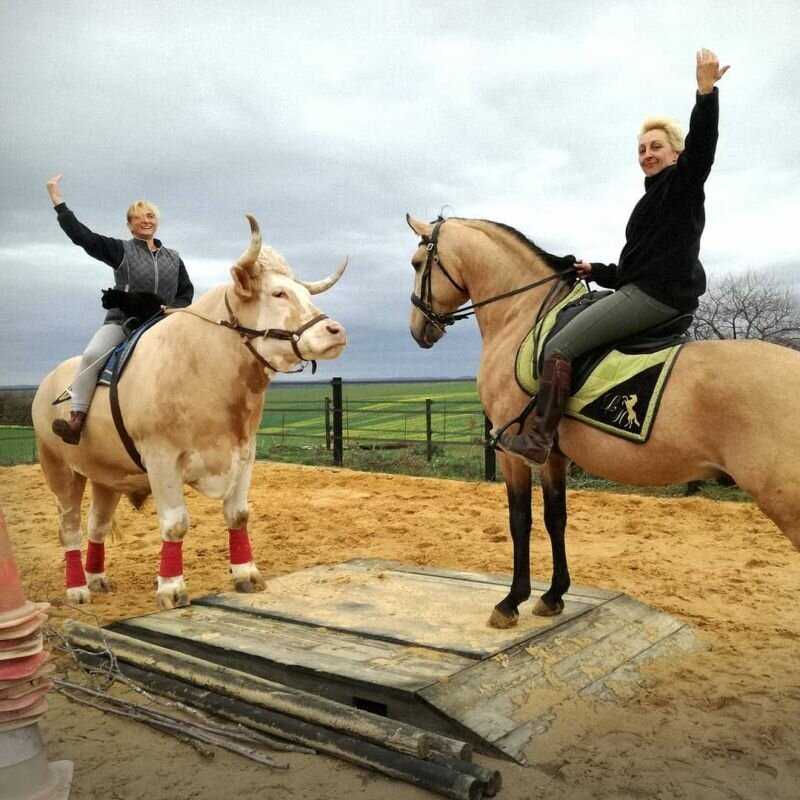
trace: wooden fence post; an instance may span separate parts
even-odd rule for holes
[[[324,399],[325,415],[325,429],[326,449],[330,451],[331,449],[331,399],[327,395]]]
[[[488,444],[489,442],[492,426],[491,422],[484,413],[484,439],[485,443],[484,450],[484,475],[486,481],[496,481],[496,458],[494,449]]]
[[[342,381],[341,377],[334,377],[332,380],[333,428],[333,462],[335,466],[342,466],[343,462],[343,413],[342,390]]]
[[[426,412],[426,442],[427,446],[426,453],[428,462],[432,461],[432,400],[427,398],[425,402]]]

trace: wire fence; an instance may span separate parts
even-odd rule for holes
[[[478,399],[450,398],[439,383],[433,397],[418,396],[398,399],[381,395],[374,387],[346,386],[336,377],[329,386],[320,387],[311,399],[291,398],[292,390],[275,393],[276,402],[271,403],[268,395],[256,443],[256,458],[324,466],[328,465],[433,476],[494,480],[496,476],[494,452],[486,446],[488,424]],[[0,427],[0,465],[36,463],[36,443],[32,428],[21,426]],[[353,392],[354,396],[345,396],[345,388]]]

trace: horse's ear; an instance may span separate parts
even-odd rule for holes
[[[410,228],[418,235],[422,238],[429,238],[434,227],[429,223],[417,219],[406,213],[406,220]]]
[[[255,288],[255,281],[254,277],[248,269],[237,264],[231,268],[230,273],[233,280],[235,294],[243,299],[249,299],[253,296]]]

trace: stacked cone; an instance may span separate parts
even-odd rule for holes
[[[44,647],[42,628],[46,620],[48,604],[31,602],[25,597],[12,551],[4,517],[0,509],[0,800],[64,800],[68,797],[72,774],[72,762],[66,761],[47,764],[38,723],[47,709],[46,693],[53,687],[50,678],[54,670],[49,653]]]

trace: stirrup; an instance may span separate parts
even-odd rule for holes
[[[487,443],[488,446],[495,450],[502,450],[499,446],[499,438],[506,432],[508,428],[515,424],[518,424],[518,432],[521,436],[525,422],[534,409],[536,404],[536,396],[533,396],[519,416],[513,419],[497,429],[490,433]]]

